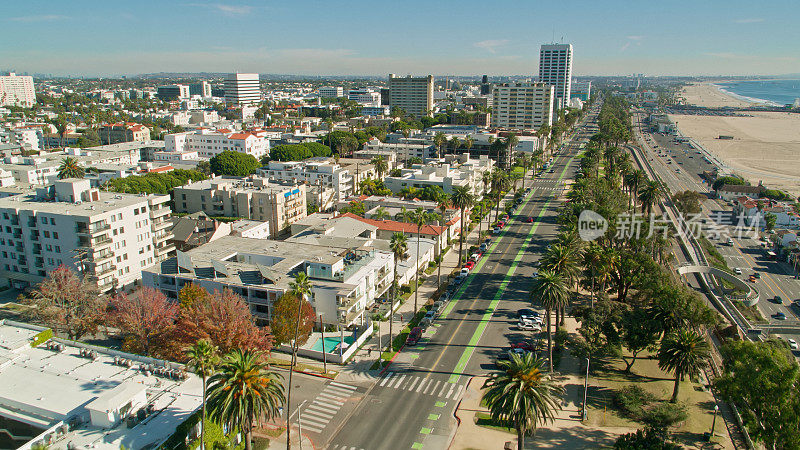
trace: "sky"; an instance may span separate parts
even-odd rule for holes
[[[351,0],[329,1],[304,0],[194,1],[170,0],[103,1],[87,0],[25,0],[0,3],[0,70],[60,75],[109,76],[161,72],[249,72],[310,75],[379,75],[396,74],[473,75],[537,75],[539,45],[556,41],[574,44],[573,75],[624,75],[641,72],[646,75],[776,75],[800,72],[800,0],[770,0],[766,5],[752,0],[637,1],[633,0],[550,1],[522,0]]]

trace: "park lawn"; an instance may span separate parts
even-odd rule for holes
[[[625,364],[621,359],[616,359],[590,376],[590,393],[588,401],[588,418],[584,423],[589,426],[608,427],[626,427],[643,428],[644,424],[639,423],[622,416],[613,403],[613,395],[618,389],[634,383],[655,395],[658,400],[670,401],[674,384],[672,375],[659,369],[653,354],[642,352],[633,367],[631,374],[624,374]],[[710,431],[712,425],[714,401],[710,391],[703,390],[701,384],[687,380],[681,383],[679,394],[679,403],[685,405],[688,417],[684,422],[670,429],[672,439],[679,444],[689,446],[702,446],[703,433]],[[725,423],[718,417],[715,433],[719,434],[725,432]]]

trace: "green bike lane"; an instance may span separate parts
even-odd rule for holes
[[[417,359],[413,359],[413,366],[395,370],[409,377],[417,377],[423,380],[417,385],[448,383],[453,386],[463,383],[464,369],[472,357],[485,329],[504,294],[544,216],[555,200],[548,197],[549,190],[534,187],[515,216],[503,232],[494,239],[486,255],[482,258],[434,325],[435,335],[420,348],[403,350],[416,353]],[[390,384],[377,383],[369,394],[371,400],[365,401],[332,440],[329,449],[336,446],[362,448],[438,448],[447,438],[447,431],[453,429],[452,413],[456,405],[455,399],[436,398],[422,393],[398,390]],[[553,180],[561,181],[574,158],[561,156],[554,159],[554,166],[561,169],[558,177],[538,178],[534,185]],[[534,224],[523,223],[518,218],[533,215],[536,219]],[[349,422],[362,424],[360,429],[355,429]]]

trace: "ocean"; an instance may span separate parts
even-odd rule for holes
[[[793,103],[795,99],[800,98],[800,80],[749,80],[745,81],[736,81],[715,83],[720,89],[728,93],[746,100],[760,102],[766,102],[776,106],[782,106]]]

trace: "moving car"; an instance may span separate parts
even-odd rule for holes
[[[786,316],[783,312],[779,312],[774,315],[774,317],[778,320],[786,320]]]
[[[800,347],[798,347],[798,343],[793,339],[789,338],[791,339],[787,339],[787,341],[789,345],[791,350],[796,350],[800,349]]]
[[[408,336],[406,341],[406,345],[416,345],[421,337],[423,331],[421,327],[414,327],[410,332]]]
[[[734,272],[738,275],[742,275],[742,271],[740,267],[739,269],[738,267],[734,269]]]
[[[529,216],[528,218],[527,216],[526,222],[528,223],[532,223],[534,222],[534,218],[533,216]]]

